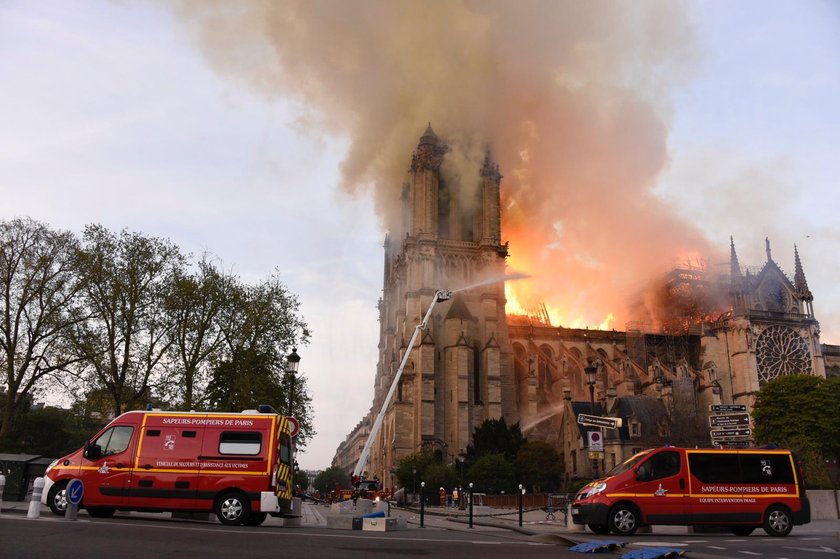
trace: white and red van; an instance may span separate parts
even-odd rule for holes
[[[632,535],[640,526],[660,524],[726,526],[736,535],[746,536],[759,526],[770,536],[787,536],[794,525],[810,523],[810,507],[801,473],[794,455],[787,449],[692,449],[665,447],[640,452],[607,473],[606,477],[593,481],[578,492],[572,504],[572,519],[577,524],[586,524],[594,533]]]
[[[296,515],[292,508],[292,424],[268,406],[261,406],[260,411],[254,410],[232,413],[149,411],[130,411],[114,419],[80,449],[54,462],[47,469],[42,500],[55,514],[63,515],[67,507],[65,487],[71,479],[78,478],[83,484],[82,506],[93,517],[107,517],[120,510],[215,512],[220,522],[230,525],[260,525],[269,513],[276,516]]]

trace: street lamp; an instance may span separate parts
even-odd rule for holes
[[[416,466],[412,466],[412,503],[416,495],[416,476],[417,470]]]
[[[289,398],[288,415],[293,417],[293,410],[294,392],[296,376],[301,358],[297,353],[294,347],[292,353],[286,357],[287,363],[287,373],[290,379],[289,390]]]
[[[591,414],[595,416],[594,394],[596,379],[597,367],[590,361],[584,369],[586,377],[586,381],[589,386],[591,407]],[[592,465],[595,479],[598,479],[598,459],[593,454],[592,461]],[[591,448],[589,452],[593,452]]]

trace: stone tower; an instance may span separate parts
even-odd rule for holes
[[[813,313],[813,296],[809,290],[797,248],[794,247],[794,279],[790,279],[772,258],[770,242],[765,239],[767,262],[757,271],[742,271],[732,240],[730,255],[730,292],[731,310],[709,326],[704,342],[705,358],[716,363],[723,402],[745,404],[751,409],[758,391],[763,384],[780,376],[794,374],[807,374],[826,377],[826,364],[819,338],[819,325]]]
[[[507,250],[500,240],[500,173],[489,153],[477,164],[472,177],[446,171],[445,159],[449,149],[428,125],[417,146],[403,190],[401,231],[390,231],[385,241],[384,288],[379,304],[380,338],[372,414],[378,414],[413,332],[426,313],[437,289],[454,290],[452,299],[436,305],[428,326],[413,350],[380,429],[373,442],[366,472],[385,481],[401,458],[425,448],[437,454],[449,464],[465,452],[473,429],[487,419],[497,419],[515,403],[506,401],[504,394],[512,394],[512,359],[505,321],[504,282],[496,281],[504,275]]]

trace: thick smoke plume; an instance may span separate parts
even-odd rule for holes
[[[696,57],[691,23],[681,3],[671,2],[434,0],[416,1],[194,1],[173,4],[217,71],[243,81],[269,97],[294,98],[300,105],[300,126],[350,138],[350,149],[342,165],[344,186],[351,191],[372,187],[384,228],[396,230],[399,197],[412,152],[428,122],[452,149],[448,172],[472,183],[488,145],[503,174],[503,238],[510,241],[510,267],[534,277],[511,284],[512,296],[527,308],[543,300],[554,313],[553,320],[566,326],[600,325],[611,312],[616,319],[608,326],[622,328],[629,317],[624,309],[625,300],[675,261],[713,253],[700,231],[683,222],[650,191],[668,164],[669,92],[691,73]]]

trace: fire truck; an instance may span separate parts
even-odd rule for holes
[[[71,479],[80,479],[84,486],[82,506],[93,517],[108,517],[121,510],[214,512],[222,524],[259,526],[268,516],[298,516],[301,512],[293,510],[294,448],[293,419],[278,414],[271,406],[261,406],[256,410],[247,410],[240,413],[180,412],[154,410],[132,411],[120,415],[76,451],[53,462],[47,469],[42,500],[56,515],[63,515],[67,507],[66,486]]]

